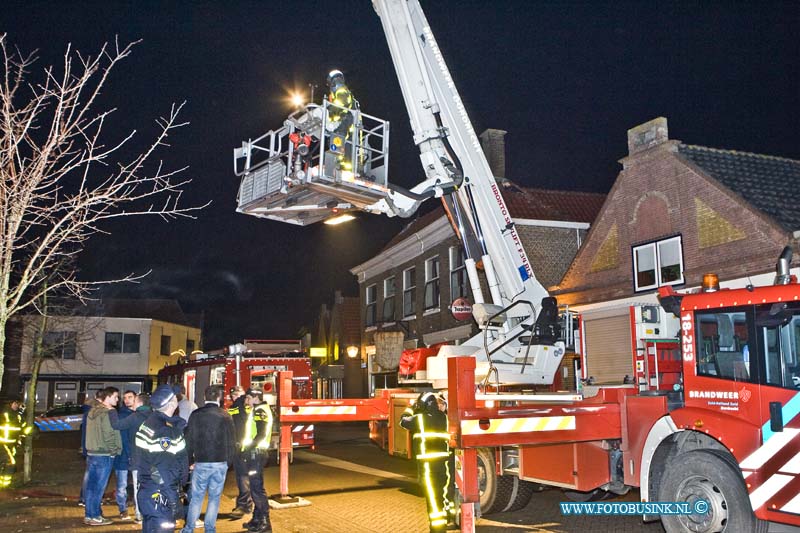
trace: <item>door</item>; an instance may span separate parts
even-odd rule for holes
[[[585,336],[585,343],[586,377],[594,377],[594,384],[622,384],[625,376],[633,376],[633,370],[631,348],[631,329],[629,309],[625,307],[624,314],[608,316],[604,313],[605,316],[594,318],[590,315],[584,315],[583,320]]]

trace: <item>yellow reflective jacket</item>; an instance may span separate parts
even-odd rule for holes
[[[245,436],[242,442],[241,450],[243,451],[247,449],[254,448],[265,450],[269,449],[272,432],[273,420],[273,415],[270,406],[266,403],[262,403],[253,407],[248,414],[247,421],[245,425]]]

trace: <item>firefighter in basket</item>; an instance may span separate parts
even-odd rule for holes
[[[342,72],[338,70],[333,70],[328,74],[327,81],[329,92],[328,99],[330,103],[327,127],[329,132],[328,141],[328,150],[337,154],[336,167],[339,171],[353,171],[353,143],[354,119],[353,110],[358,108],[358,103],[347,86]]]

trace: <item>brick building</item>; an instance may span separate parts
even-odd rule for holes
[[[317,383],[317,397],[359,397],[364,386],[361,368],[361,358],[348,356],[347,350],[353,346],[361,348],[361,336],[359,298],[344,296],[338,289],[335,293],[332,305],[322,304],[314,330],[311,335],[311,353],[315,370],[319,379]]]
[[[362,353],[366,357],[379,355],[380,343],[376,343],[376,333],[394,331],[403,333],[405,350],[443,342],[457,343],[472,337],[478,330],[472,320],[458,322],[450,313],[450,304],[459,297],[471,297],[461,247],[440,206],[409,224],[374,257],[350,270],[358,279],[360,289],[362,336]],[[527,253],[537,279],[545,286],[557,283],[562,277],[582,243],[605,198],[602,194],[545,190],[519,187],[505,177],[503,130],[488,130],[480,136],[494,175],[501,186],[502,194]],[[369,373],[392,372],[392,368],[381,368],[372,363]],[[381,386],[393,383],[380,380]]]
[[[620,160],[623,167],[585,241],[563,279],[548,290],[560,300],[583,312],[586,347],[583,356],[587,375],[594,375],[600,382],[617,381],[632,370],[630,306],[636,304],[657,304],[656,289],[664,285],[686,288],[700,286],[704,272],[716,272],[723,287],[743,287],[749,283],[760,285],[772,283],[777,256],[788,243],[796,248],[800,227],[800,161],[728,150],[689,145],[669,138],[666,118],[657,118],[628,131],[628,155]]]

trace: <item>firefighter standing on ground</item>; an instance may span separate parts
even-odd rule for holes
[[[30,433],[31,428],[27,427],[20,411],[21,403],[20,398],[12,398],[7,406],[0,415],[0,457],[0,489],[6,488],[11,485],[13,475],[16,471],[16,460],[17,450],[21,443],[23,438]]]
[[[430,531],[440,532],[446,530],[454,509],[450,496],[451,477],[449,462],[450,458],[448,424],[446,413],[440,408],[436,395],[430,391],[420,395],[412,407],[407,408],[401,418],[400,425],[412,433],[412,445],[418,468],[418,478],[424,494],[428,511]]]
[[[170,385],[160,385],[151,396],[151,405],[153,412],[140,427],[136,434],[135,441],[139,488],[137,496],[140,511],[143,516],[142,533],[174,532],[176,513],[178,506],[178,490],[188,477],[188,458],[183,433],[187,422],[176,413],[178,401]]]
[[[240,420],[235,426],[244,429],[241,438],[240,460],[247,470],[251,496],[254,504],[254,509],[251,521],[242,524],[252,533],[268,533],[272,531],[269,514],[268,496],[264,488],[263,473],[267,460],[272,431],[273,417],[270,406],[263,402],[263,391],[256,389],[249,389],[245,396],[246,405],[250,408],[248,412],[239,411],[234,417],[235,423],[237,416]],[[246,417],[243,424],[241,418]]]

